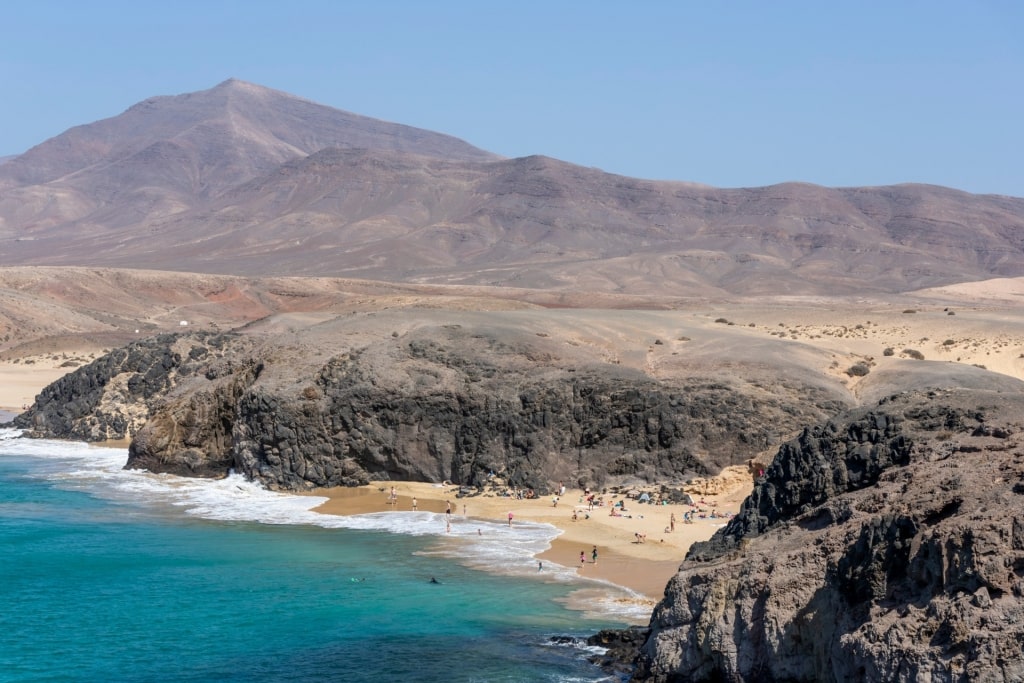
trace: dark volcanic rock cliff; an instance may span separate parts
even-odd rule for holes
[[[30,436],[62,438],[89,441],[131,439],[146,422],[165,396],[180,383],[209,370],[215,363],[230,368],[232,363],[224,356],[250,344],[236,335],[199,333],[194,335],[167,334],[145,339],[110,352],[92,363],[66,375],[42,390],[31,408],[14,419],[13,426],[27,430]]]
[[[813,429],[784,445],[738,516],[709,542],[694,545],[651,618],[652,633],[641,651],[635,681],[1024,681],[1024,393],[949,390],[908,393]]]
[[[357,484],[381,478],[478,484],[492,471],[514,484],[546,491],[552,481],[565,480],[595,486],[626,480],[678,479],[742,462],[765,448],[775,436],[839,411],[844,406],[841,393],[783,378],[776,384],[695,376],[666,380],[604,361],[542,335],[459,324],[443,324],[372,336],[368,343],[350,344],[338,330],[268,339],[241,335],[191,335],[162,337],[133,344],[75,372],[51,386],[15,424],[39,436],[93,440],[131,437],[128,467],[195,476],[222,476],[232,468],[273,488],[294,489]]]

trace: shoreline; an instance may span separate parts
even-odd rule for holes
[[[607,505],[589,510],[583,505],[584,491],[568,488],[556,507],[551,497],[521,500],[492,493],[458,497],[459,486],[414,482],[376,481],[361,487],[318,489],[304,494],[328,498],[312,510],[319,513],[344,516],[395,511],[413,511],[413,499],[417,510],[444,514],[450,501],[453,516],[463,519],[478,519],[505,525],[511,513],[513,525],[518,521],[549,524],[558,530],[558,536],[550,542],[550,547],[536,556],[537,562],[558,564],[585,577],[624,587],[652,601],[661,600],[668,581],[673,577],[692,543],[710,538],[728,519],[718,517],[719,513],[736,513],[742,500],[749,494],[753,483],[745,468],[729,468],[718,478],[722,483],[720,494],[704,496],[707,505],[697,506],[709,513],[716,510],[716,518],[695,518],[692,524],[683,522],[683,513],[693,508],[685,504],[654,505],[626,499],[626,511],[620,516],[609,515],[614,501],[622,500],[622,495],[605,495]],[[396,502],[390,503],[391,486],[395,488]],[[593,562],[592,554],[596,546],[598,553],[597,563]],[[673,531],[671,519],[674,513],[676,519]],[[581,551],[586,562],[580,563]]]
[[[420,510],[444,513],[446,501],[451,501],[456,513],[474,518],[503,524],[511,511],[515,520],[552,524],[559,532],[548,549],[535,556],[538,561],[556,563],[582,576],[625,587],[651,600],[658,600],[693,542],[708,539],[727,520],[695,519],[693,524],[683,523],[683,513],[691,508],[684,504],[652,505],[626,500],[627,510],[620,518],[608,515],[612,501],[621,500],[623,495],[605,495],[608,506],[585,510],[583,490],[567,489],[556,508],[550,496],[525,501],[501,496],[494,491],[458,498],[458,486],[415,482],[377,481],[362,487],[321,489],[309,493],[329,499],[314,510],[325,514],[354,515],[390,510],[412,510],[412,497],[417,497]],[[63,357],[40,356],[32,363],[0,362],[0,414],[9,421],[34,400],[41,389],[76,368],[63,364]],[[734,513],[752,489],[752,480],[743,467],[733,467],[714,478],[723,486],[713,488],[721,493],[707,496],[707,508]],[[397,488],[398,500],[394,509],[386,501],[391,485]],[[127,442],[109,442],[93,446],[127,448]],[[672,513],[677,517],[674,531],[668,531]],[[598,550],[598,563],[591,561],[594,545]],[[579,553],[584,552],[587,561],[580,567]],[[654,486],[636,486],[637,490],[653,490]],[[640,543],[637,534],[646,535],[646,542]],[[577,520],[571,518],[576,508]]]

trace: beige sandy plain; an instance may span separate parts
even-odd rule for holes
[[[971,283],[917,292],[911,300],[842,302],[807,298],[773,299],[770,304],[744,303],[708,304],[702,312],[687,311],[688,316],[706,318],[709,326],[723,318],[753,337],[771,335],[823,351],[835,359],[830,367],[819,370],[843,383],[856,395],[858,379],[842,372],[855,360],[868,357],[879,368],[896,359],[907,346],[922,351],[927,359],[982,366],[991,371],[1024,380],[1024,277]],[[626,502],[631,517],[610,517],[607,508],[598,508],[586,519],[572,520],[573,507],[580,503],[581,491],[569,490],[556,508],[549,497],[531,501],[511,500],[492,493],[456,499],[454,488],[425,483],[378,482],[358,489],[334,489],[317,492],[329,498],[318,510],[332,514],[356,514],[390,510],[385,494],[393,484],[398,488],[397,510],[410,510],[413,496],[418,499],[419,509],[443,512],[447,499],[455,506],[455,513],[469,518],[505,521],[510,510],[515,519],[549,523],[563,531],[539,560],[578,568],[580,574],[631,588],[652,600],[659,598],[692,542],[709,538],[724,520],[700,519],[689,525],[682,522],[683,505],[651,506]],[[86,362],[103,350],[95,347],[66,348],[60,353],[0,359],[0,411],[17,414],[44,386],[75,368],[66,364],[68,356]],[[734,513],[753,485],[746,467],[728,469],[710,485],[706,500],[718,511]],[[677,519],[674,531],[666,532],[672,512]],[[594,545],[600,554],[596,565],[589,560]],[[895,359],[882,354],[884,348],[895,348]],[[646,543],[637,543],[636,533],[646,534]],[[579,567],[579,552],[586,554],[587,562]],[[697,481],[697,499],[703,485]]]
[[[42,360],[37,364],[16,364],[9,362],[0,362],[0,410],[18,413],[34,402],[36,395],[46,386],[74,369],[73,367],[59,367],[60,362],[49,360]]]

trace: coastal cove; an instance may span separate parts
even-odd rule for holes
[[[595,652],[583,646],[553,645],[550,638],[568,636],[575,644],[602,629],[644,624],[691,542],[710,537],[722,522],[705,518],[686,525],[681,518],[688,506],[642,504],[627,500],[619,517],[608,514],[615,497],[607,496],[608,506],[586,510],[582,491],[567,490],[556,507],[548,497],[522,501],[492,494],[458,497],[458,487],[412,482],[384,482],[299,495],[269,491],[236,475],[220,480],[191,479],[122,469],[127,453],[122,443],[101,445],[21,438],[17,430],[4,430],[0,444],[1,531],[9,559],[1,577],[19,607],[2,618],[1,665],[18,680],[87,680],[100,675],[136,682],[163,675],[194,681],[272,679],[315,680],[342,675],[347,680],[375,680],[383,671],[353,665],[365,650],[388,653],[388,674],[395,680],[429,680],[612,681],[586,659]],[[734,511],[744,492],[742,473],[733,473],[729,495],[707,497],[716,509]],[[302,643],[275,642],[282,623],[290,638],[302,637]],[[55,619],[63,625],[56,635],[46,626]]]
[[[1024,683],[1024,198],[944,187],[912,172],[890,185],[877,170],[836,188],[804,173],[761,187],[707,185],[698,177],[633,177],[551,155],[558,150],[487,150],[454,136],[340,109],[235,76],[187,93],[180,58],[168,89],[0,157],[0,580],[0,683],[139,683],[717,683],[898,681]],[[787,96],[798,66],[813,65],[815,105],[790,121],[831,168],[854,162],[821,146],[830,101],[853,92],[860,114],[866,93],[820,49],[846,57],[841,26],[865,53],[871,91],[887,96],[880,70],[930,91],[917,102],[999,103],[1009,81],[980,51],[949,62],[951,39],[907,52],[900,17],[861,12],[882,34],[848,21],[797,21],[813,52],[760,82]],[[719,41],[714,24],[660,21],[629,7],[608,26],[621,34],[635,14],[642,38],[662,26],[712,39],[644,41],[669,51],[627,73],[632,95],[665,78],[689,85],[710,75]],[[434,94],[456,65],[473,87],[493,81],[548,127],[573,88],[553,94],[506,79],[519,66],[559,76],[559,56],[518,51],[496,72],[463,58],[416,79]],[[933,123],[937,106],[898,122],[888,100],[864,131],[894,131],[914,147],[860,145],[867,168],[986,146]],[[411,90],[362,70],[381,65],[360,57],[339,72],[326,53],[303,64],[304,80],[339,82],[358,107],[360,80],[415,104],[420,121],[438,121]],[[238,35],[277,66],[283,60],[247,11],[241,31],[212,30],[185,44],[214,73],[226,53],[245,74],[246,49],[222,50]],[[415,12],[391,12],[378,44],[395,46],[404,25],[433,43],[424,58],[477,44],[457,32],[474,25],[464,10],[438,34]],[[324,26],[331,46],[373,47],[343,34],[372,34],[369,14],[348,10],[340,25],[322,6],[300,34],[312,50]],[[605,151],[617,147],[608,120],[647,129],[647,120],[593,105],[572,128]],[[107,22],[114,32],[159,48],[160,28],[239,23],[207,7],[196,21]],[[776,131],[739,138],[746,160],[797,159]],[[979,35],[992,47],[1016,16],[985,25],[956,14],[947,37]],[[623,57],[601,47],[598,61],[562,50],[590,72],[613,77]],[[673,68],[672,55],[695,44],[706,68]],[[86,99],[72,93],[49,110],[84,116]],[[485,52],[509,24],[486,12]],[[942,64],[931,78],[902,78],[906,70],[934,59]],[[690,129],[698,105],[674,117],[671,136]],[[719,27],[731,36],[750,34],[731,16]],[[106,43],[104,31],[79,31],[92,44]],[[609,107],[652,98],[602,98]],[[748,133],[759,113],[734,118]]]
[[[533,552],[544,547],[553,532],[548,525],[522,523],[500,557],[486,544],[451,542],[396,513],[343,517],[310,512],[318,499],[266,491],[235,476],[213,482],[121,470],[125,450],[42,440],[26,440],[7,429],[0,440],[0,532],[6,551],[0,576],[13,607],[0,616],[0,664],[10,680],[147,681],[162,678],[191,681],[322,680],[373,681],[386,674],[391,680],[611,681],[586,659],[594,651],[577,644],[592,632],[644,619],[650,607],[628,590],[576,580],[572,571],[549,566],[541,580],[529,572]],[[551,638],[569,636],[569,644],[554,644]]]

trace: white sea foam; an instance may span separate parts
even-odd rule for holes
[[[510,527],[505,523],[452,514],[449,530],[447,516],[441,513],[401,511],[342,516],[318,513],[312,510],[327,500],[322,497],[272,492],[236,473],[217,480],[188,478],[122,468],[127,459],[127,449],[90,446],[84,443],[20,438],[20,430],[0,429],[0,456],[28,456],[45,461],[51,466],[40,468],[40,474],[61,486],[88,490],[92,495],[154,509],[177,510],[203,519],[353,529],[431,537],[437,540],[425,553],[448,557],[474,569],[541,579],[603,586],[599,593],[588,592],[587,609],[634,622],[649,617],[650,601],[627,589],[580,576],[572,569],[545,560],[539,572],[536,556],[548,549],[560,530],[549,524],[518,522]],[[567,600],[567,604],[576,607],[582,600]]]

